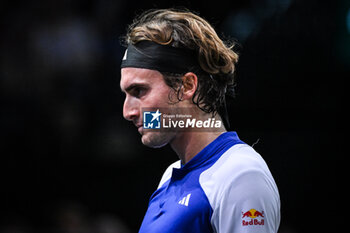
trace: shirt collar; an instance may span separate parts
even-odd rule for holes
[[[188,162],[184,165],[182,165],[180,169],[183,170],[192,170],[199,167],[217,160],[223,153],[231,147],[236,144],[245,144],[239,138],[236,132],[232,131],[233,132],[227,132],[223,133],[219,136],[217,138],[204,148],[194,157]]]

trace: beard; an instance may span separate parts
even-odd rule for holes
[[[175,133],[173,132],[163,132],[148,130],[144,130],[142,134],[141,140],[144,145],[148,147],[155,148],[160,148],[166,145],[175,137]]]

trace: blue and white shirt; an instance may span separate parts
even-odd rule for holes
[[[207,146],[186,164],[182,166],[179,160],[167,168],[161,180],[158,188],[151,197],[148,208],[142,223],[139,233],[205,233],[209,232],[224,233],[251,233],[255,232],[264,233],[277,233],[280,221],[280,199],[276,184],[263,158],[251,147],[240,140],[235,132],[227,132],[222,134],[215,140]]]

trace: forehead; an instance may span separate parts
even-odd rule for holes
[[[121,75],[120,86],[123,91],[128,87],[135,84],[147,84],[158,83],[163,81],[164,83],[163,77],[161,73],[155,70],[146,69],[140,68],[133,68],[130,67],[126,68],[122,68],[121,71]]]

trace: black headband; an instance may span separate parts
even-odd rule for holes
[[[150,69],[160,71],[158,72],[180,73],[185,73],[190,71],[194,68],[199,66],[197,56],[194,50],[185,49],[181,48],[176,48],[169,45],[161,45],[157,43],[149,41],[141,41],[134,45],[129,44],[124,56],[121,64],[121,68],[129,67]]]

